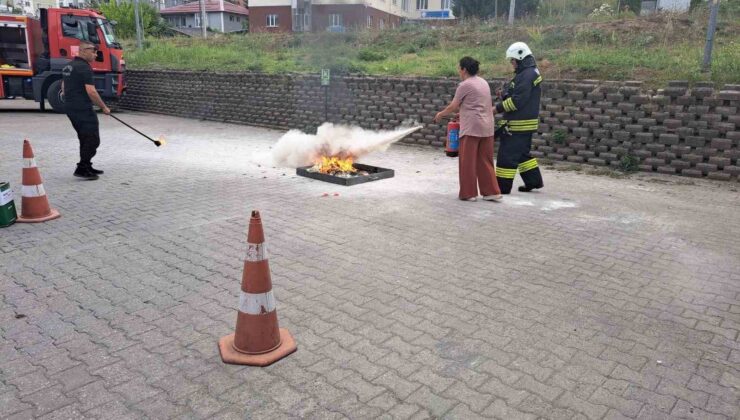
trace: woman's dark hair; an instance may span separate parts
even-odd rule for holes
[[[460,68],[466,70],[468,74],[472,76],[477,74],[479,70],[480,63],[476,60],[468,56],[466,56],[460,59],[459,64]]]

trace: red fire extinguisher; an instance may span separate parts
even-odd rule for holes
[[[448,123],[447,128],[447,136],[446,141],[445,152],[448,157],[458,157],[459,141],[459,137],[460,125],[458,119],[453,119]]]

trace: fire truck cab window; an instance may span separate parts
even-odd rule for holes
[[[97,43],[98,39],[92,40],[90,39],[87,27],[87,23],[93,21],[90,19],[85,17],[73,16],[66,15],[68,16],[62,16],[62,29],[64,37],[73,38]]]

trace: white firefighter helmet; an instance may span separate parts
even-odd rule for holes
[[[506,55],[507,59],[512,59],[521,60],[530,55],[532,55],[530,48],[523,42],[516,42],[511,44],[507,50]]]

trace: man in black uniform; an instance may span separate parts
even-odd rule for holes
[[[497,120],[497,135],[499,142],[496,165],[497,180],[502,194],[510,193],[515,176],[518,171],[525,185],[519,187],[519,191],[526,192],[543,187],[543,181],[536,159],[530,155],[532,136],[538,129],[542,78],[537,67],[531,51],[525,43],[518,42],[511,45],[507,50],[506,55],[510,60],[515,71],[515,78],[509,83],[503,96],[499,95],[502,101],[496,104],[496,113],[503,113],[503,118]]]
[[[92,167],[91,159],[95,154],[100,143],[98,119],[93,109],[93,103],[102,109],[105,114],[110,114],[110,110],[105,104],[95,89],[92,69],[89,63],[95,61],[97,48],[94,44],[87,41],[81,41],[79,47],[79,55],[62,69],[63,79],[63,90],[66,113],[76,131],[80,144],[80,160],[75,171],[74,176],[92,180],[98,179],[98,175],[104,172]]]

